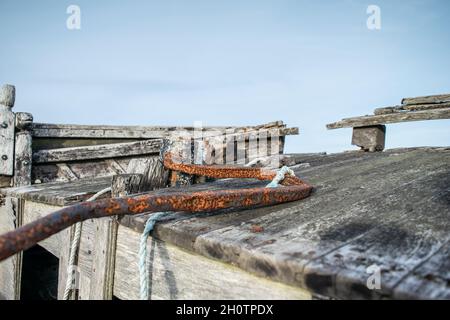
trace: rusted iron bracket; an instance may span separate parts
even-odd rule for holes
[[[312,190],[312,186],[293,176],[287,176],[281,183],[283,187],[273,188],[252,188],[189,192],[181,191],[175,191],[168,194],[160,194],[153,192],[126,197],[102,199],[90,202],[85,202],[66,207],[6,234],[0,236],[0,261],[28,248],[58,232],[78,222],[94,218],[98,218],[116,215],[128,215],[164,211],[198,212],[232,208],[243,208],[272,205],[299,200],[309,196]],[[164,166],[168,169],[194,175],[206,176],[214,178],[253,178],[261,180],[272,180],[276,173],[258,168],[219,166],[215,165],[211,166],[189,164],[185,164],[180,161],[174,161],[171,153],[164,153]]]

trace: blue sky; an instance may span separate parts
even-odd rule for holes
[[[0,0],[0,35],[3,45],[0,55],[0,83],[16,84],[17,94],[15,110],[31,112],[37,122],[93,124],[164,125],[192,125],[196,120],[208,125],[240,125],[257,124],[279,119],[300,128],[300,136],[288,137],[287,152],[340,151],[355,148],[350,145],[351,129],[326,130],[325,125],[345,117],[369,114],[377,107],[399,104],[403,97],[450,93],[450,1],[443,0],[337,1],[264,0],[190,1],[50,1]],[[431,145],[450,145],[450,120],[441,120],[387,125],[387,147]],[[66,8],[73,3],[81,8],[81,30],[67,30],[66,25]],[[369,30],[366,25],[367,16],[366,9],[372,3],[381,8],[381,30]]]

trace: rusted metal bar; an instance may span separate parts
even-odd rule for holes
[[[58,232],[78,222],[89,219],[117,215],[130,215],[150,212],[169,211],[199,212],[230,208],[244,208],[271,205],[303,199],[311,193],[312,187],[297,177],[288,176],[282,182],[283,187],[275,188],[257,188],[235,189],[191,192],[175,191],[168,194],[160,194],[156,192],[125,197],[104,199],[77,204],[59,210],[13,231],[0,236],[0,261],[28,248]],[[270,172],[257,168],[250,168],[219,166],[207,166],[178,163],[173,161],[169,152],[164,157],[164,166],[169,169],[195,175],[201,175],[216,178],[254,178],[262,180],[272,180],[276,172]]]

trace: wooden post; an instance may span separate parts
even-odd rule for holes
[[[17,131],[15,135],[15,145],[14,168],[14,173],[13,184],[15,187],[27,185],[31,184],[32,149],[32,140],[31,127],[33,120],[33,116],[29,113],[19,112],[21,113],[16,113],[15,126]]]
[[[7,176],[12,176],[14,168],[14,131],[15,117],[12,111],[15,100],[15,87],[11,85],[4,85],[0,90],[0,175]]]
[[[356,145],[362,148],[362,150],[371,152],[380,151],[384,150],[385,144],[385,137],[386,129],[385,125],[375,125],[377,126],[358,127],[354,127],[353,130],[352,141],[352,145]]]

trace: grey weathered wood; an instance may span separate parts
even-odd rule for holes
[[[15,100],[15,87],[11,85],[5,85],[0,88],[0,175],[12,176],[14,169],[14,128],[15,118],[14,113],[10,110],[13,108]]]
[[[449,193],[450,148],[414,148],[388,150],[381,153],[348,152],[337,154],[312,156],[304,160],[310,166],[295,169],[296,174],[315,186],[314,195],[301,201],[263,208],[197,214],[173,213],[156,225],[152,235],[177,249],[188,250],[194,266],[172,268],[175,279],[177,274],[186,274],[175,270],[192,270],[200,259],[198,255],[231,264],[245,272],[328,296],[339,298],[353,298],[364,297],[377,298],[404,297],[408,291],[409,298],[447,297],[449,290],[446,284],[445,261],[449,259],[446,247],[450,234],[448,197]],[[184,187],[186,191],[193,191],[264,186],[264,182],[249,180],[225,180],[207,184]],[[27,187],[1,192],[29,199],[55,199],[53,183],[50,189],[43,184],[43,191]],[[366,292],[365,285],[368,275],[365,270],[373,261],[383,267],[381,292]],[[88,188],[86,183],[70,182],[59,193],[59,202],[69,202],[77,190]],[[147,218],[144,214],[119,223],[140,233]],[[158,282],[152,294],[164,297],[171,296],[163,282]],[[227,295],[218,290],[210,289],[210,297]],[[134,295],[138,289],[134,284],[128,291],[117,290]],[[152,192],[169,194],[173,190],[169,188]],[[155,279],[162,279],[159,266],[155,271]],[[191,285],[187,280],[183,280],[178,288]],[[130,244],[129,251],[138,250]],[[32,195],[22,193],[26,188]],[[90,181],[100,189],[98,182]],[[255,232],[253,226],[263,231]],[[204,271],[207,279],[212,277]],[[137,280],[131,279],[130,286]],[[185,297],[183,292],[177,296]]]
[[[414,111],[401,113],[397,113],[378,115],[366,116],[350,118],[347,118],[337,122],[326,125],[328,129],[333,129],[351,127],[362,127],[369,126],[392,123],[413,121],[430,120],[446,119],[450,119],[450,108],[443,109],[439,109],[422,111]]]
[[[316,269],[311,262],[344,245],[360,238],[363,244],[367,230],[374,230],[371,234],[376,235],[379,229],[372,229],[381,223],[387,226],[404,223],[412,207],[415,221],[404,226],[414,234],[415,228],[427,219],[427,228],[431,228],[433,224],[441,227],[443,232],[430,233],[432,229],[420,231],[431,235],[423,241],[445,242],[449,230],[447,224],[442,225],[443,217],[450,214],[448,206],[444,200],[448,191],[445,186],[447,182],[439,178],[445,176],[449,169],[450,149],[431,149],[392,150],[382,153],[365,153],[355,152],[311,158],[309,167],[296,173],[312,183],[317,188],[312,197],[295,203],[259,209],[211,214],[190,215],[174,214],[165,222],[157,224],[153,235],[167,242],[203,255],[231,263],[254,274],[306,288],[317,293],[325,292],[339,298],[351,297],[348,286],[363,285],[368,276],[365,272],[366,262],[375,257],[378,251],[383,252],[384,258],[395,266],[404,263],[396,260],[399,251],[410,250],[408,254],[414,257],[407,268],[412,268],[426,260],[427,256],[420,257],[429,244],[419,251],[414,251],[415,246],[420,245],[420,239],[411,238],[405,242],[406,248],[396,248],[396,243],[402,244],[394,237],[387,248],[383,239],[377,236],[370,241],[379,251],[361,250],[358,273],[350,273],[348,278],[335,276],[343,269],[336,267],[325,268],[324,264]],[[136,217],[130,227],[140,231],[146,218]],[[244,184],[241,180],[233,186],[220,181],[209,186],[208,191],[214,186],[235,187]],[[399,282],[406,273],[395,271],[389,283]],[[396,294],[395,287],[387,287],[383,294],[387,297]],[[263,227],[264,231],[260,233],[251,232],[253,224]],[[199,190],[205,186],[190,186],[189,190]],[[429,201],[412,202],[423,198]],[[427,218],[430,207],[435,207]],[[385,237],[393,237],[388,232]],[[420,297],[416,291],[413,296]],[[427,188],[427,193],[421,192]]]
[[[122,138],[144,139],[159,138],[166,138],[172,136],[182,136],[191,135],[193,131],[197,129],[193,127],[172,127],[150,126],[117,126],[95,125],[51,124],[33,123],[33,137],[70,138],[97,138],[101,139]],[[226,131],[233,130],[236,132],[244,132],[248,130],[261,129],[267,128],[280,127],[280,132],[285,135],[298,134],[298,128],[287,128],[280,122],[272,122],[270,123],[256,126],[238,127],[227,126],[207,127],[202,128],[203,134],[206,136],[214,135],[218,132],[222,133]]]
[[[425,96],[410,98],[403,98],[401,102],[404,105],[424,104],[439,103],[450,102],[450,94],[440,94],[442,95],[437,95]]]
[[[126,143],[111,144],[90,146],[81,147],[63,148],[47,150],[42,150],[38,151],[33,154],[33,162],[38,163],[60,162],[73,161],[87,160],[107,158],[113,158],[123,156],[141,155],[158,153],[161,145],[161,140],[157,139],[148,140]]]
[[[15,101],[15,87],[12,85],[5,84],[7,85],[3,85],[0,89],[0,105],[6,106],[7,107],[11,109],[14,105]]]
[[[374,110],[374,114],[377,115],[396,113],[402,112],[415,111],[422,111],[436,109],[450,108],[450,103],[441,103],[437,104],[430,104],[408,105],[404,105],[389,107],[378,108]]]
[[[99,191],[111,185],[111,177],[101,177],[96,179],[90,178],[81,179],[67,183],[53,182],[42,184],[35,184],[22,187],[1,189],[0,194],[16,197],[35,202],[43,203],[56,206],[65,206],[86,200]]]
[[[116,174],[125,173],[127,167],[132,159],[146,159],[148,156],[142,156],[123,157],[108,159],[99,159],[86,161],[82,161],[59,163],[48,163],[38,164],[34,163],[32,167],[32,181],[40,180],[42,183],[51,182],[65,182],[73,180],[77,177],[80,179],[86,178],[103,177],[110,177]]]
[[[376,125],[378,126],[358,127],[354,127],[352,137],[352,145],[360,146],[362,150],[371,152],[380,151],[384,150],[385,144],[385,140],[386,126],[382,125]]]
[[[136,159],[132,159],[129,163],[128,167],[126,171],[129,173],[137,173],[142,175],[142,178],[139,183],[138,192],[142,192],[166,187],[168,183],[169,171],[165,169],[163,164],[159,156],[155,156],[151,157]]]
[[[22,254],[20,253],[11,257],[4,261],[0,262],[0,300],[16,300],[20,298],[20,282],[21,268]],[[22,215],[19,206],[19,199],[12,197],[2,197],[0,200],[0,234],[12,231],[21,224],[21,219]]]
[[[26,130],[16,132],[15,139],[15,146],[14,169],[14,174],[13,183],[15,187],[26,185],[31,185],[32,157],[32,137],[30,132]]]
[[[68,272],[67,267],[68,269],[68,261],[70,254],[71,241],[73,236],[74,231],[74,227],[72,227],[64,230],[60,232],[60,239],[61,237],[59,256],[58,254],[59,259],[58,282],[58,291],[57,296],[58,300],[63,300],[67,277]],[[76,295],[76,290],[72,290],[68,300],[73,300]],[[79,274],[77,271],[76,276],[76,283],[80,284],[79,283]]]
[[[311,299],[311,295],[304,290],[254,276],[243,271],[238,268],[196,255],[160,241],[148,239],[149,265],[151,281],[150,299],[262,299]],[[139,299],[139,289],[138,254],[140,238],[140,233],[119,225],[117,244],[116,268],[114,284],[114,295],[121,299]]]
[[[33,118],[32,114],[24,112],[18,112],[16,113],[15,114],[15,125],[16,129],[21,130],[30,130],[32,126],[33,122]]]

